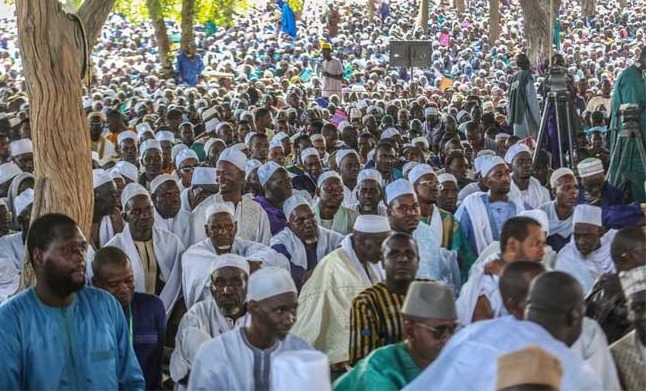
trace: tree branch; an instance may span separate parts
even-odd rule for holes
[[[95,42],[106,20],[114,5],[116,0],[86,0],[79,9],[77,13],[85,28],[87,38],[90,48],[94,47]]]

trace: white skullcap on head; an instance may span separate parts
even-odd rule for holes
[[[128,201],[137,196],[144,195],[150,198],[149,192],[141,184],[134,182],[125,186],[122,193],[121,198],[121,203],[124,209]]]
[[[121,144],[125,140],[129,139],[133,140],[137,145],[138,141],[138,138],[136,133],[132,131],[127,130],[118,134],[117,139],[117,145]]]
[[[272,139],[269,144],[269,150],[271,150],[275,148],[279,148],[284,149],[283,145],[281,140],[278,140]]]
[[[309,137],[312,142],[319,140],[319,141],[321,140],[325,142],[325,137],[321,134],[315,134]]]
[[[22,213],[29,205],[33,204],[34,198],[34,192],[32,188],[28,188],[17,196],[14,201],[14,208],[16,217]]]
[[[439,175],[438,176],[438,183],[441,184],[445,182],[450,182],[448,181],[455,183],[456,185],[458,184],[457,179],[454,175],[448,173],[444,173]]]
[[[509,139],[511,136],[510,134],[506,133],[497,133],[495,137],[495,141],[501,141]]]
[[[33,149],[32,140],[25,138],[17,140],[10,143],[10,152],[12,156],[16,156],[22,154],[33,153]]]
[[[246,162],[245,167],[245,179],[247,179],[248,181],[249,176],[253,170],[261,166],[262,164],[263,163],[256,159],[251,159]]]
[[[329,364],[326,354],[316,350],[293,350],[291,351],[284,351],[272,356],[270,380],[271,380],[270,390],[297,390],[328,391],[332,391]]]
[[[129,162],[125,161],[120,161],[115,164],[112,170],[118,173],[132,181],[135,182],[138,180],[138,168],[133,164]]]
[[[141,138],[145,133],[149,132],[154,134],[154,133],[149,123],[145,122],[142,122],[136,126],[137,134],[138,138]]]
[[[187,148],[180,151],[175,158],[175,166],[179,169],[184,161],[188,159],[193,158],[197,160],[199,163],[199,158],[196,152],[189,148]]]
[[[437,116],[438,114],[438,112],[437,108],[433,107],[429,107],[424,110],[424,115],[427,116],[432,116],[430,115]]]
[[[281,169],[283,170],[285,169],[273,161],[269,161],[259,167],[258,171],[258,175],[260,183],[264,187],[277,170]]]
[[[249,268],[249,264],[247,260],[243,257],[235,254],[228,253],[226,254],[217,255],[214,260],[211,264],[211,269],[209,275],[218,270],[227,267],[234,267],[239,269],[245,272],[248,277],[250,273]]]
[[[340,121],[337,127],[338,130],[342,130],[347,127],[351,127],[352,126],[349,121],[344,120],[342,121]]]
[[[549,226],[549,220],[544,210],[538,209],[533,209],[529,210],[525,210],[519,213],[518,216],[528,217],[534,220],[540,224],[541,230],[547,233],[550,231]]]
[[[555,188],[557,183],[559,179],[565,176],[570,175],[576,178],[575,174],[574,173],[571,169],[565,167],[561,167],[553,171],[553,172],[550,177],[550,186],[551,188]]]
[[[307,200],[302,196],[297,194],[292,196],[285,201],[283,205],[283,211],[288,221],[291,215],[294,210],[300,206],[305,205],[311,209],[311,207]]]
[[[143,156],[146,152],[147,151],[152,149],[156,149],[160,152],[162,152],[161,146],[159,141],[155,139],[149,139],[145,141],[140,145],[140,154],[143,158]]]
[[[427,164],[418,164],[412,168],[408,174],[408,178],[410,182],[414,185],[422,176],[429,174],[435,174],[435,173],[431,166]]]
[[[381,174],[377,170],[373,169],[364,169],[359,172],[359,173],[357,177],[357,184],[358,184],[366,180],[373,180],[377,182],[380,186],[382,185],[382,181],[383,179]]]
[[[583,178],[595,175],[600,173],[603,174],[604,172],[603,164],[601,160],[597,158],[587,158],[582,161],[577,165],[577,169],[580,177]]]
[[[316,156],[318,160],[319,158],[320,160],[320,156],[315,148],[310,147],[305,149],[301,152],[301,161],[304,163],[306,159],[310,156]]]
[[[217,202],[208,206],[206,210],[205,216],[207,220],[213,215],[219,213],[226,213],[230,215],[235,219],[235,207],[232,202]]]
[[[117,179],[119,179],[125,181],[124,177],[120,174],[119,173],[112,170],[110,170],[109,172],[108,170],[110,177],[111,177],[113,181]]]
[[[398,179],[391,183],[386,187],[386,199],[388,206],[397,198],[401,196],[410,194],[416,196],[413,185],[411,182],[405,179]]]
[[[580,204],[575,207],[573,217],[573,224],[582,223],[594,225],[602,228],[602,209],[599,207],[586,204]]]
[[[150,186],[150,191],[151,193],[155,193],[158,188],[164,183],[168,181],[172,181],[174,182],[176,181],[174,177],[172,175],[168,174],[161,174],[156,177],[151,181]]]
[[[404,178],[408,178],[408,175],[413,168],[422,163],[412,161],[405,163],[401,170],[404,177]]]
[[[203,120],[207,120],[207,122],[210,118],[211,117],[217,114],[217,110],[213,107],[214,108],[209,108],[204,110],[201,115]]]
[[[102,169],[95,169],[92,171],[93,181],[93,188],[96,189],[106,183],[111,182],[112,182],[112,178],[108,172]]]
[[[180,152],[184,150],[189,149],[185,144],[181,143],[174,145],[171,150],[171,159],[174,163],[177,156]]]
[[[426,137],[421,136],[419,137],[413,138],[410,142],[414,145],[418,143],[423,143],[426,149],[427,148],[429,147],[429,143]]]
[[[480,172],[482,177],[486,177],[496,166],[501,165],[506,165],[505,161],[501,157],[497,156],[486,156],[478,159],[482,159],[479,164],[480,168]]]
[[[237,143],[233,145],[230,147],[238,150],[241,151],[247,150],[248,148],[248,146],[244,143]]]
[[[199,185],[216,185],[216,169],[212,167],[195,167],[193,171],[192,180],[192,186]]]
[[[226,147],[226,144],[222,139],[218,138],[209,138],[204,145],[204,151],[207,156],[211,148],[215,143],[220,142]]]
[[[23,172],[18,165],[12,162],[8,162],[0,165],[0,184],[5,183],[21,173]]]
[[[155,135],[155,139],[161,142],[162,141],[166,141],[173,142],[175,138],[173,132],[169,131],[160,131]]]
[[[333,178],[337,178],[343,184],[341,175],[339,174],[335,171],[330,170],[325,172],[320,175],[317,181],[317,187],[320,188],[326,180]]]
[[[482,150],[477,153],[476,157],[489,156],[495,156],[496,154],[496,152],[492,150],[486,149],[484,150]]]
[[[519,153],[526,152],[530,154],[531,157],[531,151],[529,147],[527,145],[523,144],[517,144],[519,143],[512,145],[506,152],[504,160],[509,164],[511,164],[515,156],[519,154]]]
[[[289,272],[282,267],[264,267],[251,274],[248,281],[247,301],[259,301],[286,293],[292,293],[297,294],[297,290],[294,282]]]
[[[231,147],[223,150],[218,159],[218,163],[221,162],[227,162],[234,165],[241,171],[245,171],[245,167],[247,162],[247,157],[241,150]]]
[[[640,292],[646,291],[646,265],[641,265],[627,271],[623,271],[619,273],[619,277],[623,292],[625,297],[629,298],[633,295]]]
[[[394,137],[397,135],[400,135],[399,131],[395,128],[389,128],[385,130],[381,133],[380,140],[382,140]]]
[[[365,233],[385,233],[391,231],[390,223],[387,217],[378,215],[359,215],[355,221],[353,228],[354,231]]]
[[[253,136],[257,134],[257,132],[250,132],[245,135],[244,144],[249,145]]]
[[[350,155],[353,155],[359,158],[359,156],[357,152],[353,149],[341,149],[343,150],[338,150],[336,154],[335,159],[337,166],[340,166],[341,163],[344,158]]]
[[[285,132],[282,131],[278,133],[273,136],[272,141],[277,140],[277,141],[281,141],[286,138],[289,138],[289,134],[288,136]]]

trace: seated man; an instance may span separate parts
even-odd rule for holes
[[[93,275],[92,284],[98,288],[106,290],[118,300],[122,307],[127,320],[132,344],[144,376],[147,390],[158,390],[162,388],[162,369],[164,350],[164,340],[166,329],[166,318],[164,306],[160,299],[155,296],[135,291],[133,272],[130,261],[123,251],[115,247],[103,247],[96,252],[92,264]]]
[[[357,202],[347,207],[360,215],[367,214],[374,214],[383,216],[387,216],[387,209],[383,202],[382,176],[376,169],[365,169],[360,171],[357,178],[357,186],[355,190]]]
[[[284,167],[280,166],[274,162],[267,162],[258,168],[258,177],[264,191],[264,196],[258,196],[254,197],[254,201],[258,202],[268,215],[272,235],[275,235],[287,226],[287,220],[282,209],[283,204],[288,198],[292,196],[292,184],[288,173]]]
[[[524,202],[526,208],[530,209],[537,208],[550,200],[550,195],[548,190],[540,184],[539,180],[533,177],[532,152],[525,144],[515,144],[510,147],[505,155],[505,160],[510,166],[512,171],[510,192],[513,193]]]
[[[344,236],[320,226],[309,203],[302,196],[294,195],[287,200],[283,206],[284,212],[288,219],[288,226],[272,238],[271,247],[289,259],[291,274],[299,291],[307,280],[320,260],[338,247]]]
[[[574,225],[572,221],[579,194],[578,183],[573,171],[568,168],[559,168],[553,172],[550,178],[550,185],[554,196],[554,200],[541,205],[540,209],[546,213],[549,223],[549,232],[547,238],[547,244],[551,246],[554,250],[558,252],[570,241]]]
[[[117,205],[117,187],[109,173],[101,169],[95,169],[93,172],[94,202],[93,215],[90,238],[90,244],[97,249],[105,245],[117,233],[122,232],[124,223]]]
[[[0,237],[0,269],[2,272],[0,275],[0,304],[16,293],[20,284],[20,276],[24,261],[24,246],[26,242],[30,222],[34,193],[32,189],[27,189],[20,194],[14,201],[14,207],[17,213],[17,220],[21,227],[21,231]]]
[[[356,219],[357,213],[350,209],[343,206],[343,191],[344,187],[341,176],[334,171],[328,171],[320,175],[318,179],[316,193],[318,198],[312,209],[319,224],[323,227],[331,230],[343,235],[350,233]]]
[[[211,297],[196,304],[189,309],[180,322],[175,341],[175,347],[170,360],[170,371],[171,377],[178,385],[179,389],[184,389],[188,383],[192,363],[201,345],[205,342],[235,328],[246,326],[250,319],[244,304],[247,292],[247,282],[249,274],[249,265],[246,259],[234,254],[223,254],[211,265],[210,282],[209,288]]]
[[[388,345],[375,350],[359,363],[349,372],[337,380],[334,384],[334,390],[400,390],[415,379],[425,368],[432,364],[457,327],[456,318],[455,300],[451,289],[443,283],[432,281],[416,281],[411,284],[402,307],[403,327],[406,337],[404,341]]]
[[[186,248],[192,244],[192,236],[191,213],[186,210],[181,208],[180,199],[180,190],[176,181],[170,174],[163,174],[156,177],[151,183],[151,197],[154,207],[154,225],[176,234],[181,240]]]
[[[357,201],[354,190],[358,183],[358,175],[361,169],[361,166],[358,153],[352,149],[345,149],[337,151],[335,158],[335,162],[337,166],[339,174],[341,175],[344,188],[344,195],[343,206],[348,207]]]
[[[246,299],[247,309],[251,318],[249,325],[226,332],[202,345],[197,354],[193,363],[188,389],[220,389],[249,391],[269,388],[272,357],[280,352],[296,350],[307,350],[311,348],[305,341],[291,334],[290,330],[296,321],[297,295],[296,287],[288,271],[281,268],[269,267],[258,270],[249,277],[248,291]]]
[[[439,190],[437,200],[437,205],[440,209],[445,210],[450,213],[455,214],[457,209],[458,195],[458,185],[457,178],[451,174],[444,173],[437,176]]]
[[[588,204],[604,208],[615,205],[619,205],[624,203],[624,197],[622,192],[610,184],[605,179],[605,173],[602,161],[597,158],[588,158],[581,161],[577,166],[577,170],[580,178],[580,182],[578,204]]]
[[[323,166],[317,150],[313,148],[307,148],[301,152],[301,160],[303,164],[304,173],[296,176],[291,179],[292,183],[294,189],[306,191],[313,197],[315,193],[317,181],[323,170]]]

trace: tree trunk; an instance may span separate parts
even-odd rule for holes
[[[371,23],[373,21],[375,14],[375,7],[374,0],[367,0],[367,5],[368,19]]]
[[[455,3],[458,13],[464,13],[466,9],[466,7],[465,0],[456,0]]]
[[[86,0],[77,13],[85,29],[83,29],[76,18],[67,15],[58,1],[28,0],[16,0],[18,39],[30,106],[30,117],[34,149],[35,187],[35,198],[32,211],[32,221],[44,214],[57,212],[65,214],[75,219],[85,235],[89,235],[93,210],[93,194],[89,130],[82,104],[81,71],[89,62],[86,57],[113,5],[116,0]],[[21,277],[23,287],[33,284],[33,272],[26,256]]]
[[[195,0],[182,0],[181,21],[181,48],[186,49],[190,43],[194,42],[193,34],[193,30],[195,17]]]
[[[553,6],[552,19],[550,19],[549,1],[541,2],[534,0],[519,0],[524,16],[525,33],[528,45],[526,51],[532,65],[542,64],[544,60],[548,58],[552,44],[552,34],[557,13],[561,4],[561,0],[553,0]]]
[[[429,0],[419,0],[420,4],[419,6],[419,10],[417,22],[417,26],[422,28],[424,32],[426,32],[428,28],[428,20],[429,4]]]
[[[495,45],[498,38],[500,34],[500,0],[490,0],[489,3],[490,7],[489,12],[489,41],[491,45]]]
[[[167,30],[159,2],[159,0],[146,0],[146,5],[154,30],[158,53],[158,59],[162,67],[162,76],[165,78],[169,78],[173,77],[172,58],[171,53],[171,45]]]
[[[583,17],[590,17],[595,15],[596,11],[596,1],[594,0],[581,0],[581,13]]]

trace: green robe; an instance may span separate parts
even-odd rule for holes
[[[422,371],[415,363],[405,347],[405,342],[390,345],[379,348],[375,350],[362,360],[350,371],[342,376],[334,382],[333,387],[334,391],[351,390],[377,390],[381,391],[394,390],[400,390],[414,380]]]

